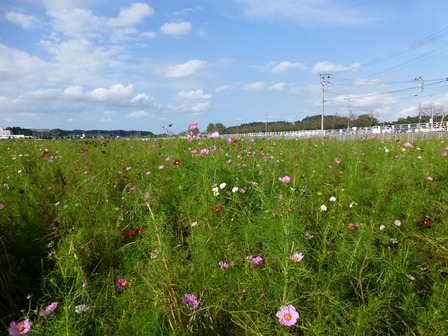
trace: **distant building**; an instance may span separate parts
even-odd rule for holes
[[[0,140],[9,139],[29,138],[31,138],[32,137],[21,135],[13,135],[11,131],[10,130],[6,130],[2,128],[0,128]]]

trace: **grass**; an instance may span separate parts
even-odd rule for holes
[[[0,141],[0,238],[0,316],[3,330],[7,330],[11,321],[32,320],[30,335],[372,335],[446,335],[448,331],[448,264],[447,145],[440,139],[417,140],[409,144],[404,136],[399,140],[368,139],[348,142],[313,140],[227,139],[176,139],[145,141],[103,140],[55,141]],[[296,324],[288,327],[279,323],[276,313],[284,305],[293,305],[301,315]],[[191,311],[182,300],[187,293],[196,295],[198,307]],[[38,316],[52,302],[58,302],[57,310],[46,316]],[[300,262],[291,262],[290,257],[295,251],[305,256]],[[127,279],[127,284],[123,290],[116,286],[117,279]],[[254,267],[251,257],[263,258],[262,266]],[[89,305],[89,311],[75,312],[78,305]],[[286,184],[278,179],[285,176],[292,178]],[[228,264],[229,268],[220,268],[219,261]]]

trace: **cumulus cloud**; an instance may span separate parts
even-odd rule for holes
[[[74,99],[74,100],[83,98],[84,94],[83,89],[81,86],[69,86],[62,92],[62,96],[67,99]]]
[[[204,93],[202,90],[198,89],[198,90],[185,91],[181,91],[176,95],[176,99],[181,100],[207,100],[212,98],[212,96],[213,95]]]
[[[350,72],[354,72],[360,70],[361,66],[359,63],[355,63],[348,66],[333,64],[327,61],[323,61],[314,65],[312,69],[312,73],[322,73],[327,72],[331,73]]]
[[[113,27],[119,27],[130,26],[138,24],[143,21],[146,17],[154,15],[154,10],[145,3],[133,3],[130,7],[126,8],[121,8],[118,17],[109,19],[109,25]]]
[[[132,94],[133,89],[133,85],[129,84],[126,88],[123,84],[119,83],[114,85],[109,89],[103,88],[99,88],[95,89],[88,94],[92,99],[99,101],[114,101],[122,99],[128,97]]]
[[[137,119],[142,119],[150,117],[150,114],[148,112],[141,110],[140,111],[136,111],[131,113],[127,115],[128,118]]]
[[[189,33],[192,27],[191,23],[190,22],[182,21],[184,22],[174,23],[167,23],[163,25],[160,29],[161,32],[168,35],[177,36],[181,36],[185,35]]]
[[[145,93],[141,93],[143,94],[138,94],[131,99],[131,103],[137,105],[147,105],[153,102],[154,102],[154,98],[150,96]]]
[[[306,69],[306,65],[304,63],[294,62],[284,61],[275,65],[271,70],[272,73],[283,73],[291,70],[298,69]]]
[[[165,77],[172,78],[177,78],[186,77],[190,76],[194,74],[198,71],[204,68],[207,64],[205,61],[197,60],[191,60],[181,64],[175,65],[167,68],[165,72]]]
[[[10,11],[5,14],[5,19],[11,22],[12,23],[19,25],[21,28],[26,29],[32,28],[34,26],[38,23],[38,20],[33,16],[24,14],[17,12]]]
[[[253,83],[245,84],[243,87],[244,90],[257,92],[266,91],[282,91],[286,88],[286,83],[277,83],[273,85],[270,85],[270,86],[263,82],[257,82]]]

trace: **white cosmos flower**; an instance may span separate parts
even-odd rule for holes
[[[324,211],[322,212],[327,211],[327,206],[325,205],[321,205],[320,209],[322,210],[320,211]]]

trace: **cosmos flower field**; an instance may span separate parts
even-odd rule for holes
[[[1,333],[13,335],[397,335],[447,335],[448,328],[448,140],[437,138],[430,140],[407,139],[405,134],[386,140],[371,137],[356,141],[332,141],[325,139],[289,140],[265,138],[199,137],[146,140],[61,140],[53,141],[21,140],[0,142],[0,291]]]

